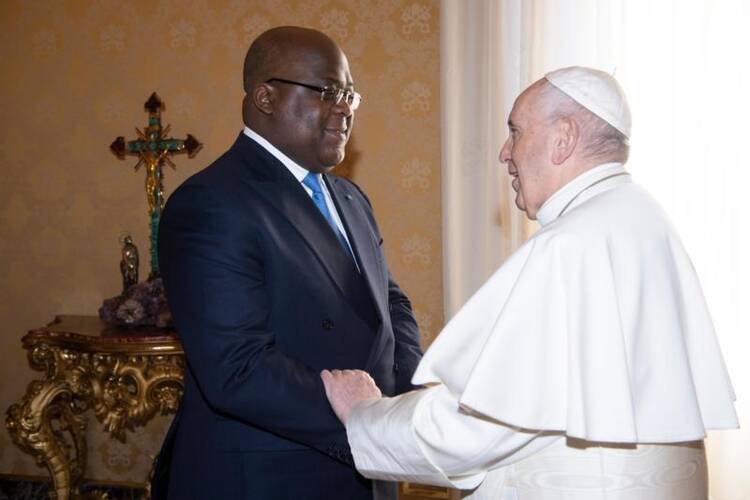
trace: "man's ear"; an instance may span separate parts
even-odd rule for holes
[[[571,117],[560,118],[554,126],[554,139],[552,151],[552,163],[556,165],[562,164],[572,155],[575,150],[580,137],[580,129],[577,122]]]
[[[267,84],[258,84],[253,89],[251,95],[253,105],[263,113],[269,115],[273,113],[276,94],[275,89],[271,86]]]

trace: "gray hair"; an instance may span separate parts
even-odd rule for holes
[[[545,103],[550,109],[547,115],[547,119],[550,124],[562,118],[573,118],[579,126],[580,136],[580,143],[584,157],[598,160],[603,162],[614,161],[625,163],[629,155],[629,141],[627,137],[611,125],[575,101],[552,85],[545,81],[540,90],[540,95]]]

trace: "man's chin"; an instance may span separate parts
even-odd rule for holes
[[[322,167],[327,170],[331,170],[338,165],[344,160],[345,156],[345,152],[343,149],[331,151],[320,158],[320,162]]]

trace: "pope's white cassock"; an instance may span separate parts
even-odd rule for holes
[[[703,442],[706,430],[738,427],[733,393],[698,280],[683,246],[659,205],[633,181],[621,164],[608,163],[587,171],[559,190],[540,209],[537,216],[542,228],[505,262],[448,324],[425,355],[412,380],[430,387],[396,397],[362,402],[353,408],[346,426],[356,466],[367,477],[449,486],[471,491],[470,498],[527,500],[560,499],[657,500],[705,500],[707,479]]]

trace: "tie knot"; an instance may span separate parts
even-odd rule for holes
[[[302,182],[306,186],[312,190],[314,194],[322,194],[322,190],[318,176],[319,175],[312,172],[309,172],[305,177]]]

